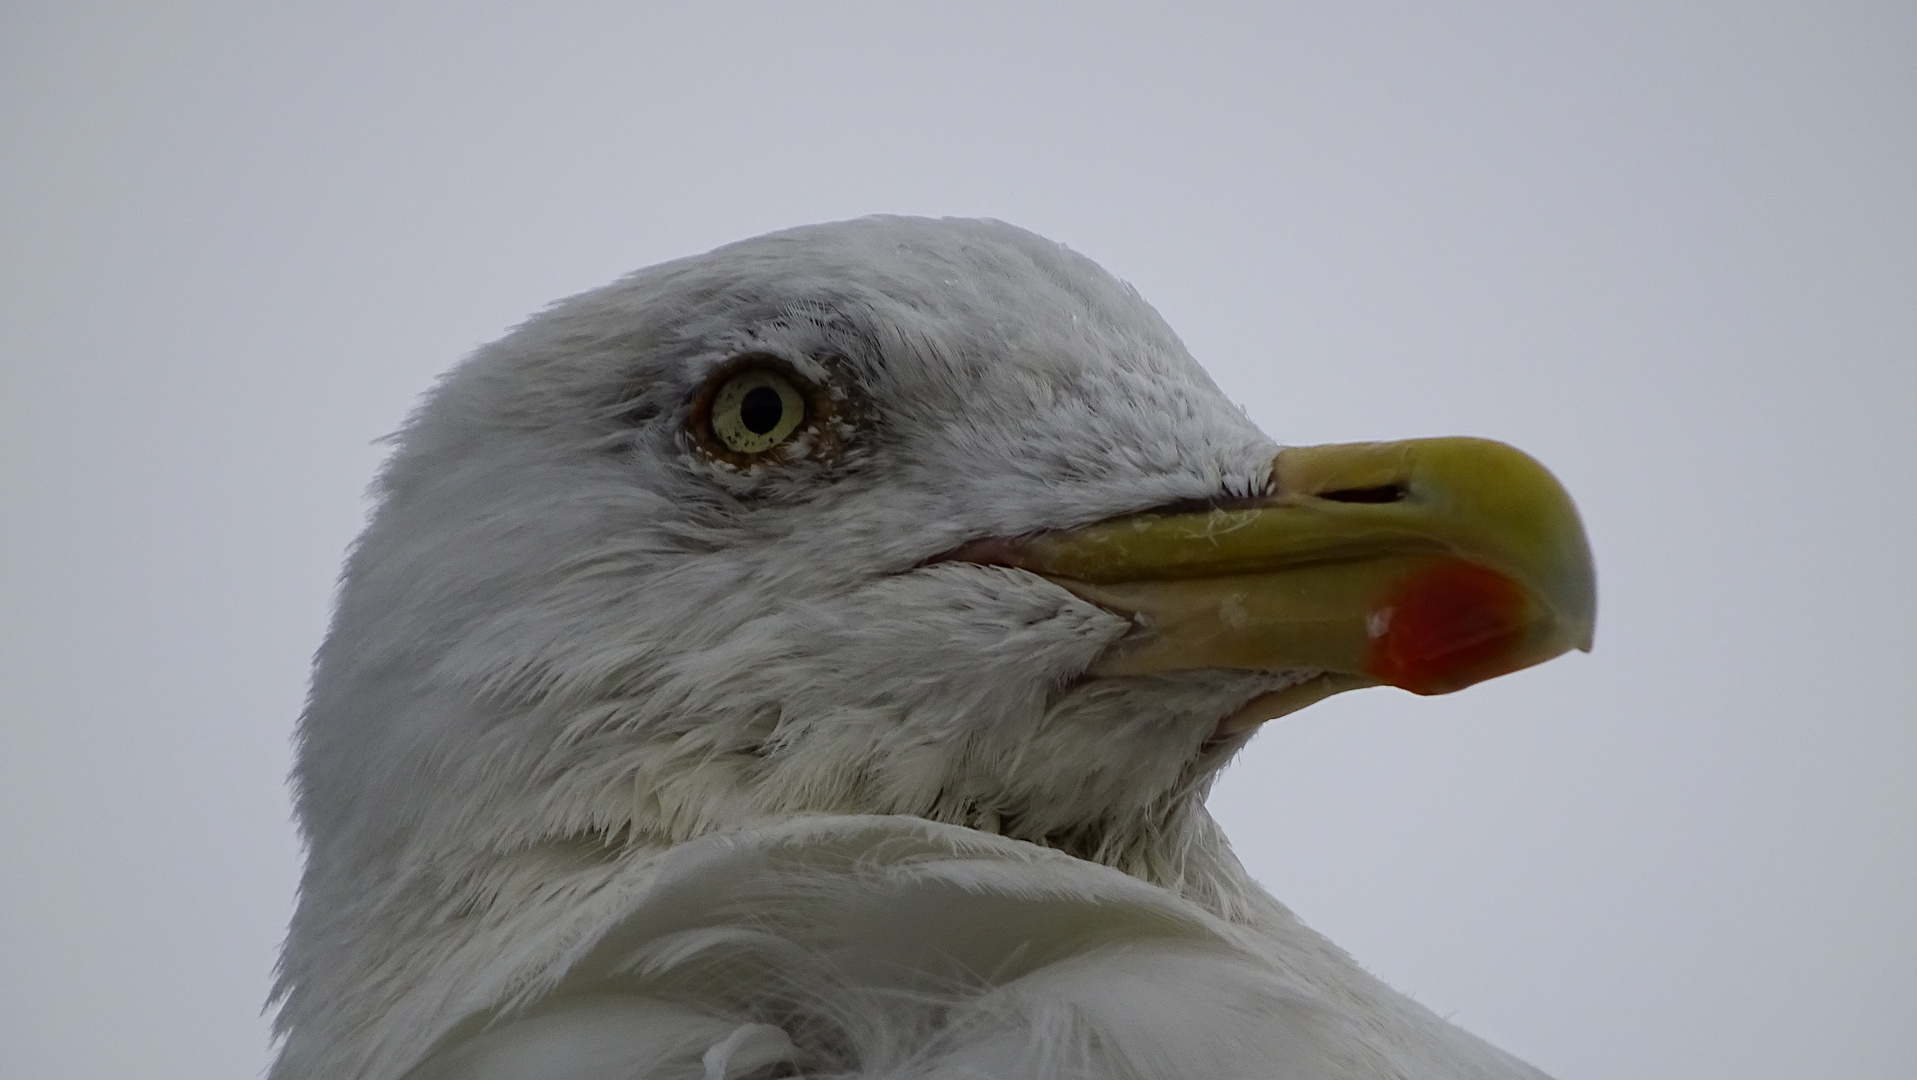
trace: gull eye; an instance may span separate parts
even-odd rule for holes
[[[709,422],[712,437],[727,450],[740,455],[759,455],[777,446],[791,436],[805,421],[807,410],[805,396],[782,373],[764,368],[751,368],[733,375],[719,386],[711,401]]]

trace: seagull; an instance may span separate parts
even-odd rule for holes
[[[298,731],[293,787],[307,860],[276,983],[277,1080],[770,1080],[774,1078],[1535,1078],[1543,1075],[1393,991],[1300,921],[1247,874],[1204,805],[1212,781],[1264,722],[1360,686],[1443,694],[1590,645],[1596,603],[1591,558],[1572,500],[1539,463],[1502,443],[1462,438],[1280,448],[1227,399],[1138,292],[1068,248],[999,221],[876,217],[777,232],[650,268],[549,307],[444,376],[405,425],[376,485],[377,508],[349,555]]]

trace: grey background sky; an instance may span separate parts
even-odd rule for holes
[[[1247,863],[1284,901],[1400,988],[1566,1080],[1912,1076],[1917,1073],[1917,737],[1908,664],[1917,618],[1917,7],[1835,3],[1080,5],[96,4],[65,0],[0,6],[0,1074],[12,1079],[249,1077],[268,1057],[262,1002],[298,867],[282,779],[306,670],[379,447],[432,376],[541,305],[633,268],[781,226],[881,211],[998,216],[1070,244],[1136,284],[1269,433],[1286,443],[1473,433],[1513,441],[1548,462],[1581,501],[1601,569],[1598,650],[1443,699],[1372,690],[1320,705],[1263,733],[1213,798]]]

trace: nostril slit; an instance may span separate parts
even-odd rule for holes
[[[1390,484],[1379,486],[1338,490],[1318,493],[1319,498],[1337,502],[1379,504],[1401,501],[1408,496],[1408,489],[1403,484]]]

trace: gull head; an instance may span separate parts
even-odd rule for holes
[[[1262,721],[1344,689],[1381,684],[1442,693],[1588,644],[1593,607],[1589,555],[1568,498],[1535,462],[1499,444],[1463,439],[1281,450],[1226,398],[1136,291],[1066,248],[1000,222],[873,218],[780,232],[646,270],[543,311],[445,376],[404,427],[376,488],[378,507],[349,559],[300,730],[295,784],[309,858],[282,984],[291,999],[334,992],[382,964],[398,941],[456,941],[452,929],[592,889],[613,868],[707,834],[805,814],[912,815],[1031,842],[1111,866],[1227,911],[1241,880],[1202,805],[1210,781]]]

